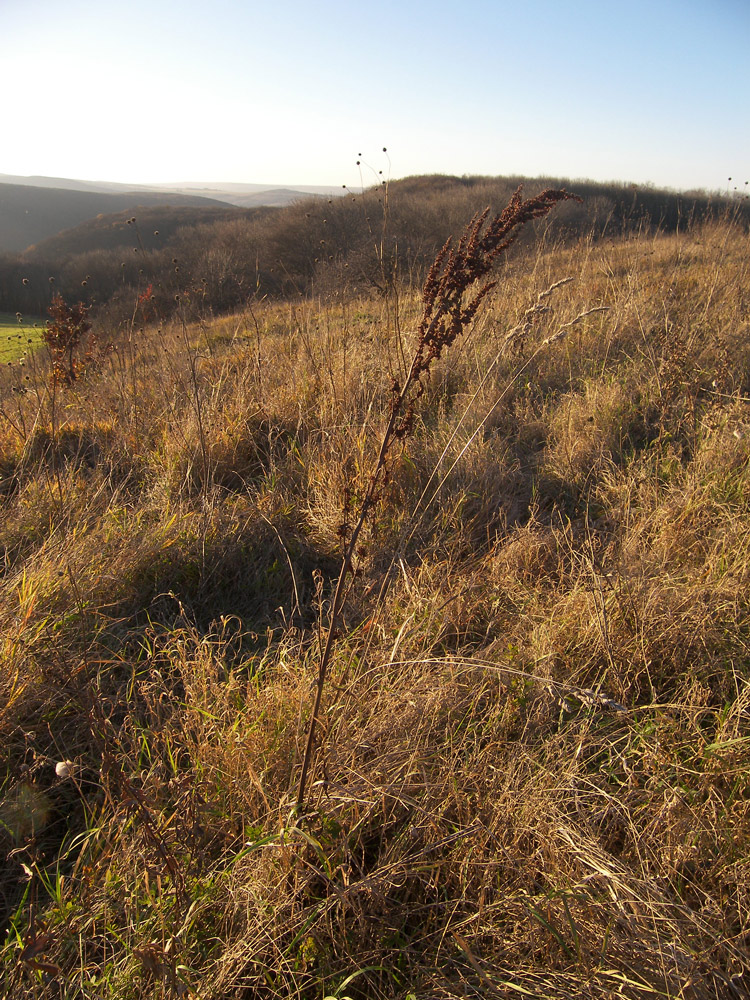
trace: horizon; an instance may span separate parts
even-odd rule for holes
[[[25,181],[64,181],[95,185],[121,185],[127,187],[131,184],[134,188],[171,189],[187,189],[227,191],[233,189],[254,189],[260,191],[290,188],[302,190],[306,189],[335,190],[341,187],[331,184],[327,185],[289,184],[288,185],[250,181],[245,182],[214,180],[155,181],[142,181],[132,182],[90,177],[76,177],[46,174],[18,174],[0,171],[0,183],[19,183]]]
[[[3,173],[148,186],[249,183],[280,187],[363,187],[379,180],[426,174],[549,177],[724,192],[750,176],[750,67],[745,50],[750,31],[750,7],[741,0],[717,0],[709,6],[696,0],[635,0],[626,14],[581,0],[570,13],[549,0],[531,0],[522,10],[506,1],[468,0],[458,19],[448,3],[436,3],[427,21],[421,4],[389,0],[375,12],[351,11],[339,0],[327,0],[313,10],[297,0],[279,6],[216,0],[209,12],[195,0],[135,0],[126,8],[72,0],[63,14],[53,0],[7,0],[0,11],[6,77],[24,83],[5,109],[8,144],[0,164]],[[223,177],[223,181],[164,181],[176,176]]]
[[[301,193],[344,194],[356,189],[347,186],[328,184],[311,184],[290,182],[279,184],[250,181],[245,182],[213,180],[164,181],[160,182],[146,181],[131,182],[87,177],[67,177],[45,174],[10,174],[0,171],[0,183],[18,184],[24,186],[52,189],[54,185],[21,184],[22,181],[58,181],[92,185],[117,185],[137,193],[137,188],[156,192],[189,191],[198,194],[205,191],[207,196],[212,192],[225,193],[248,194],[287,189]],[[724,186],[711,189],[704,187],[679,187],[647,181],[639,182],[626,178],[612,178],[602,179],[584,176],[572,177],[555,176],[547,173],[534,175],[506,174],[452,174],[429,171],[421,174],[409,174],[399,177],[390,177],[389,182],[397,182],[415,177],[486,178],[490,180],[518,177],[524,181],[541,181],[548,180],[570,185],[591,183],[604,186],[620,186],[662,191],[668,194],[699,194],[724,198],[744,192],[747,198],[750,181],[739,182],[731,177],[726,179]],[[373,181],[371,186],[377,185],[378,181]]]

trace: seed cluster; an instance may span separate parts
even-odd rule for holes
[[[474,216],[454,247],[450,239],[445,243],[432,264],[423,287],[423,312],[418,331],[417,345],[409,374],[403,388],[396,379],[392,388],[392,408],[398,418],[394,430],[396,437],[404,438],[411,432],[414,419],[414,404],[424,391],[423,378],[432,364],[472,321],[482,301],[497,284],[497,280],[486,280],[497,258],[512,245],[526,223],[546,216],[558,202],[569,200],[582,201],[579,197],[563,190],[547,189],[532,198],[524,200],[519,186],[502,212],[489,220],[490,208]],[[466,294],[477,282],[483,282],[467,302]],[[408,404],[406,400],[410,388],[417,386]]]

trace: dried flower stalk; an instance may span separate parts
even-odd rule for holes
[[[526,223],[546,216],[558,202],[579,198],[563,190],[549,189],[530,199],[523,200],[519,186],[502,213],[489,219],[489,208],[473,217],[455,245],[450,238],[437,255],[426,278],[422,293],[423,309],[413,358],[403,386],[394,378],[389,418],[381,442],[376,462],[354,523],[349,522],[349,502],[339,533],[346,545],[331,606],[329,626],[319,665],[314,704],[308,727],[306,746],[297,792],[295,809],[298,813],[304,809],[306,789],[315,748],[315,737],[327,672],[338,630],[349,578],[360,535],[368,519],[382,498],[390,473],[390,458],[395,441],[404,441],[413,430],[417,402],[424,392],[424,380],[434,361],[450,346],[472,321],[480,305],[498,281],[489,278],[495,260],[513,244]]]

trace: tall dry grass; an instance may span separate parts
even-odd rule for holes
[[[214,323],[137,330],[112,344],[72,387],[54,392],[38,357],[4,373],[0,421],[2,523],[0,726],[5,752],[2,776],[2,989],[12,997],[631,997],[737,998],[748,994],[748,576],[749,290],[747,233],[729,223],[664,237],[653,235],[540,250],[499,263],[499,288],[481,304],[463,339],[430,366],[406,446],[395,455],[377,515],[361,528],[359,566],[340,616],[318,714],[317,761],[304,827],[292,813],[342,543],[339,531],[346,492],[361,500],[392,412],[392,388],[419,324],[420,297],[402,288],[399,317],[381,297],[276,303]]]

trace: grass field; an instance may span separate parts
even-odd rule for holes
[[[17,316],[7,313],[0,312],[0,364],[17,361],[42,343],[42,332],[45,326],[45,320],[40,317],[22,317],[20,321]]]
[[[190,326],[178,322],[113,340],[71,387],[53,390],[41,365],[0,402],[0,844],[0,994],[21,1000],[175,998],[218,1000],[522,997],[544,1000],[727,1000],[749,996],[750,938],[750,245],[745,227],[720,224],[526,251],[497,266],[498,283],[463,333],[429,369],[359,539],[340,615],[331,629],[330,610],[341,561],[418,341],[422,291],[257,303],[250,312]],[[304,811],[295,806],[321,653],[331,632],[330,657]]]

